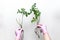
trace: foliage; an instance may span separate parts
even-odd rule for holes
[[[36,3],[34,3],[31,8],[30,11],[30,12],[25,11],[25,9],[24,8],[18,9],[17,13],[20,13],[26,16],[27,18],[33,11],[34,15],[34,16],[32,20],[30,21],[33,22],[37,21],[40,16],[41,12],[37,9],[39,8],[36,8]]]

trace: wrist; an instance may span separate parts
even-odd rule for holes
[[[43,32],[43,36],[44,35],[48,33],[47,30],[44,30]]]

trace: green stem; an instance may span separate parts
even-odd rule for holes
[[[23,25],[23,13],[22,15],[22,19],[21,26],[22,24],[21,29]]]

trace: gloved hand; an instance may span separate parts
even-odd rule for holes
[[[22,40],[22,34],[23,36],[22,32],[23,34],[23,29],[21,28],[17,28],[15,32],[16,38],[16,40]]]
[[[47,33],[46,25],[40,24],[39,25],[38,23],[37,28],[40,28],[40,30],[43,34]]]

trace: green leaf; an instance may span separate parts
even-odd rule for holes
[[[31,20],[32,23],[36,21],[36,18],[32,17],[34,18]]]
[[[22,8],[20,9],[23,11],[26,9]]]
[[[20,10],[18,9],[17,13],[20,13]]]

